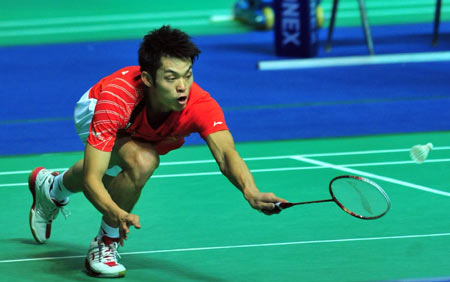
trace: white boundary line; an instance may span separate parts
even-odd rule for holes
[[[392,153],[396,153],[409,152],[410,149],[406,149],[396,149],[374,150],[355,151],[341,152],[318,153],[308,154],[303,154],[300,156],[307,157],[322,157],[339,156],[356,155],[375,154]],[[184,165],[191,164],[196,164],[213,163],[217,162],[213,159],[209,159],[207,160],[181,161],[171,162],[161,162],[160,166]],[[299,155],[282,155],[278,156],[254,157],[244,158],[245,161],[256,161],[267,160],[284,159],[288,159]],[[20,171],[8,171],[0,172],[0,176],[5,175],[22,174],[26,174],[31,173],[31,170],[22,170]],[[450,150],[450,146],[440,146],[435,148],[434,146],[433,151],[446,150]],[[428,160],[425,162],[438,162],[447,161],[447,159],[438,159],[434,160]],[[68,168],[53,168],[49,170],[58,171],[63,171]]]
[[[17,30],[10,30],[0,31],[0,37],[13,37],[35,35],[63,34],[74,33],[91,33],[103,31],[114,31],[123,30],[146,29],[146,30],[160,27],[163,23],[168,24],[168,22],[160,21],[162,22],[148,22],[126,23],[122,23],[118,24],[114,23],[108,24],[88,25],[84,26],[52,27],[36,28]],[[209,19],[193,19],[191,20],[174,20],[170,21],[170,25],[177,27],[184,26],[182,27],[191,26],[205,26],[210,24]]]
[[[437,61],[437,62],[450,61],[450,51],[443,51],[441,52],[406,53],[397,54],[393,54],[365,56],[353,56],[343,57],[323,58],[301,59],[290,59],[282,60],[262,61],[258,62],[258,69],[262,71],[284,70],[295,69],[319,68],[324,67],[340,67],[349,66],[372,65],[387,64],[410,63],[432,62]]]
[[[305,170],[320,169],[330,168],[329,167],[321,166],[306,166],[304,167],[291,167],[277,168],[255,169],[250,170],[253,173],[270,172],[289,171]],[[352,167],[371,166],[401,165],[404,164],[416,164],[412,161],[397,161],[395,162],[383,162],[363,163],[349,164],[339,165],[339,167],[346,168]],[[154,175],[153,174],[152,178],[166,178],[181,177],[204,176],[221,175],[221,172],[217,171],[213,172],[188,173],[178,174]],[[0,184],[0,188],[5,187],[27,186],[29,183],[11,183],[7,184]],[[426,163],[431,163],[450,162],[450,157],[445,159],[441,159],[427,160]],[[299,157],[305,157],[303,156],[290,156],[285,158],[295,159]],[[67,169],[49,169],[55,171],[62,171]],[[30,173],[31,171],[18,171],[21,173]],[[11,174],[20,174],[15,172],[11,172]],[[3,175],[7,175],[8,172],[4,172]],[[360,175],[363,172],[358,171]],[[355,169],[351,171],[357,172]]]
[[[349,173],[364,176],[369,178],[376,179],[408,187],[419,190],[436,194],[444,196],[450,197],[450,193],[431,188],[403,181],[397,180],[392,178],[381,176],[374,174],[348,168],[343,166],[335,165],[321,161],[315,160],[300,156],[297,156],[292,159],[324,167],[346,172]]]
[[[365,241],[388,240],[405,239],[422,238],[443,237],[450,236],[450,233],[437,233],[433,234],[424,234],[408,235],[390,236],[376,237],[354,238],[337,239],[321,240],[307,241],[285,242],[273,243],[255,244],[239,245],[221,246],[205,247],[191,248],[175,249],[157,250],[133,252],[124,252],[120,255],[134,255],[149,254],[164,253],[181,252],[204,251],[219,250],[228,249],[268,247],[297,245],[320,244],[337,243],[356,242]],[[69,256],[30,258],[22,259],[0,260],[0,263],[10,263],[21,262],[40,261],[55,260],[79,258],[84,258],[86,255],[78,255],[76,256]]]
[[[213,10],[196,10],[172,12],[145,13],[127,14],[118,14],[102,15],[90,16],[68,17],[44,18],[31,19],[9,20],[0,21],[0,28],[17,28],[21,27],[28,28],[35,26],[61,25],[72,24],[100,23],[109,22],[117,22],[122,21],[126,22],[139,20],[147,22],[156,20],[182,18],[209,17],[216,14],[223,14],[229,12],[229,10],[220,10],[217,9]]]

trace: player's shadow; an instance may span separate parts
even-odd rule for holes
[[[162,272],[177,277],[176,280],[182,280],[205,281],[225,281],[224,279],[203,273],[193,270],[192,265],[183,265],[169,261],[160,259],[156,259],[134,255],[124,256],[122,260],[126,266],[128,270],[139,269],[148,269],[149,271],[155,273],[151,276],[155,277],[159,276],[157,274]]]
[[[25,254],[23,259],[34,259],[45,262],[39,270],[56,276],[71,277],[71,280],[85,281],[84,276],[72,275],[80,272],[86,272],[84,267],[85,253],[87,250],[87,246],[52,241],[49,245],[38,245],[33,239],[16,238],[1,240],[4,244],[12,245],[16,244],[18,248],[22,245],[22,250],[26,244],[30,249],[32,245],[41,250],[37,252],[34,248],[29,254]],[[133,270],[148,270],[149,276],[153,277],[157,282],[159,273],[165,273],[163,277],[172,276],[177,276],[176,280],[213,281],[224,281],[223,279],[196,271],[194,271],[190,265],[185,265],[165,260],[150,258],[144,255],[129,255],[124,252],[121,261],[126,267],[128,271]]]

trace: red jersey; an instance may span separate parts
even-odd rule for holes
[[[139,112],[132,124],[128,125],[132,111],[143,98],[145,86],[141,79],[141,74],[139,66],[130,66],[122,69],[102,79],[90,89],[89,97],[98,100],[90,127],[90,131],[87,141],[90,145],[102,151],[111,152],[119,130],[124,130],[134,138],[144,140],[152,143],[156,151],[160,154],[164,154],[183,145],[186,137],[193,133],[199,133],[204,140],[211,133],[227,129],[222,109],[210,95],[194,82],[191,87],[186,107],[181,111],[177,112],[173,111],[165,121],[157,129],[153,129],[148,122],[145,108]]]

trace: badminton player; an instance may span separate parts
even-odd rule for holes
[[[222,110],[215,100],[193,80],[193,64],[200,52],[197,47],[183,31],[164,26],[145,35],[139,50],[139,66],[125,67],[102,79],[90,88],[77,103],[74,116],[77,132],[86,145],[83,159],[61,174],[39,167],[33,170],[29,177],[29,185],[33,198],[30,214],[30,227],[35,240],[44,244],[50,237],[51,223],[68,204],[70,195],[82,191],[89,200],[102,215],[99,231],[90,244],[85,263],[88,273],[100,277],[123,277],[127,269],[118,261],[117,247],[124,244],[131,227],[140,228],[139,215],[130,213],[139,198],[143,187],[159,165],[161,156],[182,146],[185,138],[192,133],[199,133],[209,147],[223,174],[242,192],[243,196],[253,208],[269,215],[280,212],[273,203],[286,201],[270,193],[263,193],[259,191],[249,170],[235,148],[232,136],[226,125]]]

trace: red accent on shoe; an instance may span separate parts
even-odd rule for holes
[[[58,207],[62,207],[66,206],[69,201],[67,201],[67,202],[63,204],[59,202],[53,198],[51,198],[54,204]]]
[[[102,240],[106,245],[110,245],[110,244],[115,242],[119,242],[119,238],[112,238],[107,236],[103,236],[102,239]]]
[[[51,221],[50,223],[46,225],[46,235],[45,235],[47,239],[50,237],[51,231]]]
[[[36,179],[38,174],[44,169],[46,168],[42,167],[36,167],[30,174],[28,180],[28,186],[33,198],[33,202],[30,210],[29,217],[30,226],[31,226],[32,212],[34,211],[36,202]],[[51,232],[51,221],[46,227],[46,238],[47,240],[50,236]],[[32,228],[31,230],[32,234],[36,240],[37,241],[38,241],[37,237],[34,232]],[[60,174],[59,172],[52,172],[52,175],[56,176]],[[50,189],[54,186],[52,185]]]
[[[51,173],[52,175],[56,177],[57,176],[61,173],[59,172],[55,171]],[[50,185],[49,193],[53,188],[53,184],[55,183],[52,183],[51,187]]]
[[[39,172],[43,169],[45,169],[42,167],[36,167],[29,176],[28,181],[28,185],[33,197],[33,201],[31,209],[34,209],[36,200],[35,185],[36,178]]]
[[[118,264],[114,262],[106,262],[108,263],[103,263],[111,267],[115,266]]]

